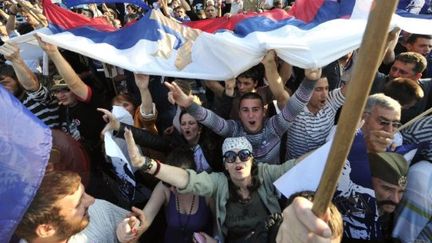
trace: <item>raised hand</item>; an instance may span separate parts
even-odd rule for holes
[[[315,68],[311,69],[305,69],[305,77],[310,80],[317,80],[321,78],[322,69],[320,68]]]
[[[236,79],[234,78],[226,80],[225,81],[225,94],[230,97],[233,97],[234,95],[236,84]]]
[[[129,156],[131,160],[132,166],[136,168],[141,168],[144,164],[144,157],[142,157],[134,140],[132,132],[129,129],[125,128],[125,130],[124,137],[127,144],[127,145]]]
[[[58,52],[58,50],[57,46],[48,43],[42,40],[41,37],[36,34],[35,33],[35,38],[36,38],[39,44],[39,46],[49,55]]]
[[[193,96],[189,94],[190,95],[185,94],[175,82],[170,83],[166,82],[164,82],[165,86],[170,90],[168,94],[169,98],[180,106],[186,108],[193,104]]]
[[[143,74],[138,74],[134,73],[135,82],[137,86],[140,90],[144,89],[148,89],[149,79],[149,75]]]
[[[273,50],[269,50],[264,57],[261,62],[264,66],[272,65],[276,65],[276,58],[277,56],[275,51]]]
[[[109,111],[105,109],[101,108],[96,109],[104,114],[103,117],[104,121],[108,123],[106,125],[104,128],[101,133],[103,134],[108,131],[114,131],[112,130],[118,131],[120,127],[120,123],[116,117]]]
[[[5,58],[13,63],[14,62],[21,60],[22,60],[20,53],[20,50],[17,44],[9,42],[6,42],[5,44],[0,47],[0,54],[4,55]]]

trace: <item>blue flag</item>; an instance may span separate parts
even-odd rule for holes
[[[52,145],[51,130],[40,120],[29,111],[11,94],[0,85],[0,242],[8,242],[26,211],[35,195],[44,175],[46,166],[48,161]]]

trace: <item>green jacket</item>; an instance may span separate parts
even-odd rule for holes
[[[177,190],[180,193],[191,193],[207,197],[212,197],[215,202],[215,206],[218,234],[220,238],[226,235],[228,231],[224,224],[226,216],[226,206],[229,196],[228,181],[226,176],[223,172],[213,173],[202,172],[198,174],[192,170],[187,170],[189,177],[189,181],[185,188]],[[270,213],[282,212],[278,202],[278,192],[272,183],[295,165],[295,160],[289,160],[280,165],[274,165],[262,163],[258,163],[258,175],[261,181],[261,185],[258,189],[259,197]]]

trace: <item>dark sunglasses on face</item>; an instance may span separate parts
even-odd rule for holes
[[[240,161],[244,162],[248,160],[251,156],[252,158],[252,152],[246,149],[242,149],[244,150],[241,150],[237,153],[233,151],[227,151],[223,156],[225,162],[228,163],[233,163],[235,162],[237,157],[239,157]]]
[[[381,117],[380,116],[379,121],[380,125],[383,126],[387,126],[391,125],[393,127],[397,129],[398,128],[402,125],[399,121],[391,121]]]

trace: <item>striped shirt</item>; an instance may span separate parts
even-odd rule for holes
[[[335,117],[338,109],[344,104],[345,97],[342,93],[340,88],[330,92],[325,105],[317,114],[313,114],[306,106],[304,109],[295,119],[292,125],[287,132],[287,138],[286,147],[287,145],[286,159],[293,159],[319,147],[325,143],[330,131],[334,124]]]
[[[33,92],[25,91],[24,95],[21,101],[25,107],[29,110],[37,117],[45,123],[48,127],[52,128],[56,128],[60,126],[59,115],[58,111],[59,107],[57,102],[55,98],[50,95],[50,93],[46,87],[40,84],[40,88],[36,91]]]
[[[427,159],[432,160],[432,116],[427,116],[415,122],[407,128],[401,131],[403,138],[404,144],[421,144],[420,148],[418,153],[423,156],[423,158]]]
[[[428,161],[422,161],[413,165],[409,170],[407,187],[397,211],[397,219],[392,236],[399,239],[403,242],[432,242],[432,163]]]
[[[218,116],[213,112],[196,104],[192,104],[187,110],[196,120],[212,130],[215,133],[223,137],[234,137],[245,136],[252,145],[254,158],[258,162],[273,164],[280,164],[280,158],[279,154],[280,144],[280,139],[284,132],[289,128],[296,117],[304,108],[308,102],[310,98],[316,82],[305,80],[301,84],[297,90],[280,113],[264,121],[262,130],[260,132],[253,134],[249,134],[244,128],[241,122],[237,120],[226,120]]]

